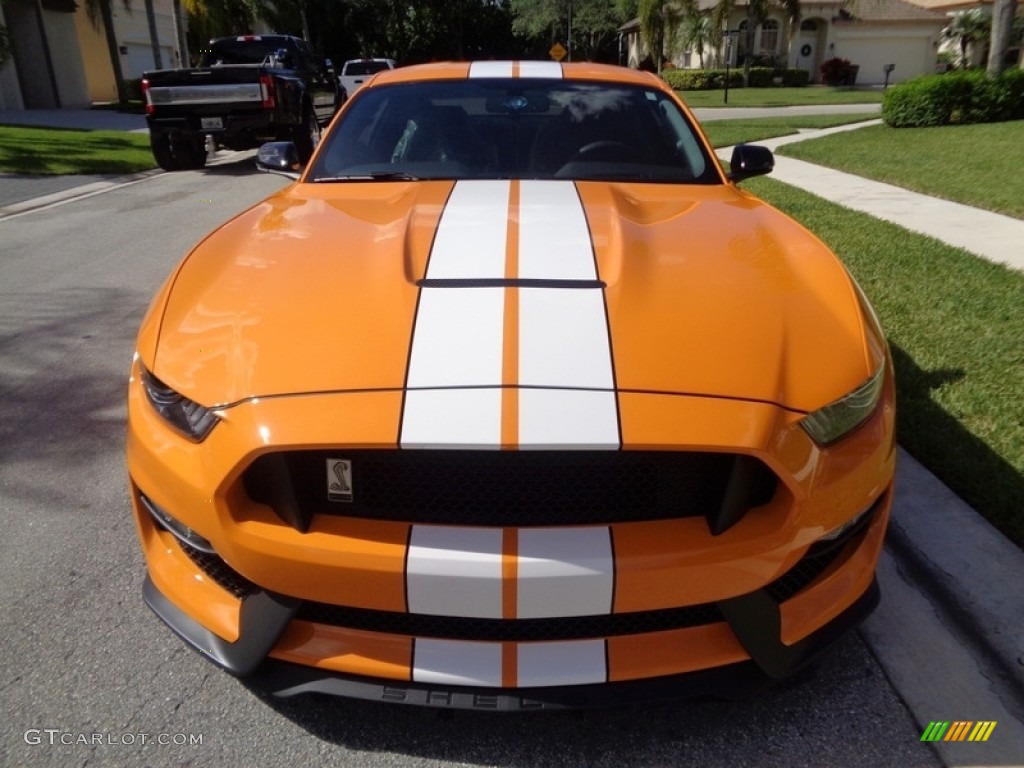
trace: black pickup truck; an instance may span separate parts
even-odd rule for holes
[[[207,155],[206,137],[211,137],[216,145],[236,150],[249,149],[271,140],[294,140],[304,163],[309,158],[319,138],[321,128],[328,123],[345,98],[329,62],[316,57],[304,39],[282,35],[247,35],[212,40],[196,68],[159,70],[144,73],[142,86],[153,154],[160,167],[166,170],[198,169],[204,166]]]

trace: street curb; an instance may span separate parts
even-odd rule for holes
[[[1024,554],[911,456],[900,449],[893,515],[877,574],[883,591],[881,605],[860,627],[860,633],[923,732],[934,721],[996,721],[991,738],[985,743],[930,742],[945,766],[1024,766],[1024,617],[1024,590],[1012,586],[1024,584]]]
[[[0,207],[0,221],[33,211],[101,194],[163,175],[167,173],[159,168],[133,174],[116,177],[73,187],[53,193],[13,203]],[[223,150],[218,152],[216,157],[208,161],[205,168],[213,168],[240,160],[248,153],[255,155],[255,150],[247,150],[237,151]]]
[[[162,173],[159,169],[152,170],[123,176],[113,177],[107,180],[80,185],[49,194],[9,204],[0,208],[0,220],[73,200],[80,199],[104,193],[113,189],[144,181]]]

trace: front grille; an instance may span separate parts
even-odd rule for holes
[[[257,458],[243,474],[244,489],[253,501],[271,506],[286,521],[303,531],[314,514],[341,515],[358,518],[437,524],[517,527],[598,524],[718,515],[725,503],[726,491],[735,475],[744,479],[744,510],[770,501],[777,485],[776,477],[758,460],[721,453],[630,451],[555,451],[341,450],[297,451],[269,454]],[[327,461],[334,459],[351,461],[351,501],[337,502],[328,499]],[[754,472],[737,473],[733,470],[740,464]]]
[[[700,626],[725,621],[716,605],[710,603],[688,607],[633,613],[530,619],[495,619],[437,616],[422,614],[405,614],[352,608],[306,601],[294,618],[322,624],[397,635],[477,641],[508,642],[551,641],[621,636]]]
[[[855,525],[834,540],[815,542],[794,566],[782,576],[767,586],[767,591],[777,602],[782,603],[799,593],[829,568],[841,555],[850,541],[862,539],[882,502],[881,498],[862,517]]]
[[[179,544],[186,555],[212,580],[235,597],[241,600],[259,591],[260,588],[233,569],[218,555],[204,552],[194,548],[179,540]]]

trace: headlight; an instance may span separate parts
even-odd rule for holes
[[[161,416],[175,429],[194,442],[201,442],[217,423],[218,418],[212,411],[174,391],[146,370],[142,370],[141,380],[149,401]]]
[[[874,411],[881,397],[887,364],[883,363],[869,379],[845,396],[807,415],[800,423],[807,433],[821,446],[826,446],[835,442],[844,437],[865,422]]]

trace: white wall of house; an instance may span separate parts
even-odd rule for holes
[[[144,3],[139,0],[132,3],[130,12],[120,3],[113,3],[114,13],[114,24],[121,52],[121,66],[124,77],[129,79],[141,77],[144,71],[157,68],[154,59]],[[175,52],[175,33],[171,0],[153,0],[154,9],[162,68],[173,68],[179,66]]]
[[[89,105],[90,101],[86,80],[81,63],[81,55],[75,25],[74,14],[43,9],[42,13],[57,89],[60,107],[79,107]]]

